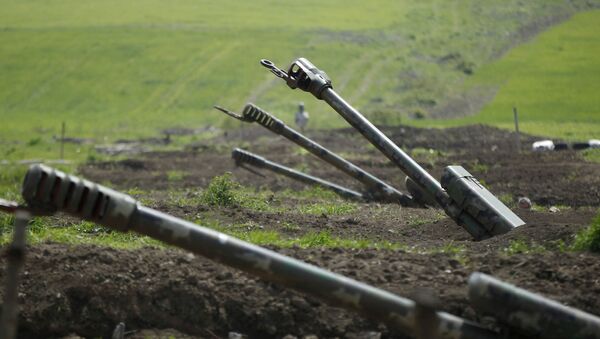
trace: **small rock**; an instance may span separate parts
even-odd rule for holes
[[[229,332],[228,335],[228,339],[242,339],[247,338],[246,336],[240,333],[234,332]]]
[[[374,332],[365,332],[361,333],[362,337],[366,339],[381,339],[381,334],[380,332],[376,332],[372,331]]]
[[[125,324],[122,322],[120,322],[115,328],[112,334],[112,339],[123,339],[125,335]]]
[[[526,197],[520,197],[518,200],[518,207],[522,209],[531,209],[532,205],[532,203],[530,199]]]
[[[557,213],[561,211],[560,210],[559,208],[555,206],[551,206],[549,209],[549,212],[553,213]]]

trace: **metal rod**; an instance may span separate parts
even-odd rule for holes
[[[64,158],[64,148],[65,136],[66,128],[66,124],[63,120],[62,125],[61,132],[61,136],[60,155],[60,159],[63,160]]]
[[[7,262],[5,281],[5,290],[2,308],[2,314],[0,318],[0,333],[2,338],[9,339],[16,338],[18,323],[19,306],[18,303],[18,288],[20,284],[20,277],[25,259],[26,233],[28,224],[31,217],[29,212],[20,209],[15,212],[15,218],[13,232],[13,239],[6,252]]]
[[[516,149],[519,154],[521,151],[521,146],[520,135],[518,117],[518,112],[516,107],[513,107],[514,122],[515,126],[516,140],[515,139],[516,145]]]

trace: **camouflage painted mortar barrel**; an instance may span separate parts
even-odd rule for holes
[[[135,231],[260,277],[266,280],[283,285],[319,298],[331,305],[358,312],[372,319],[386,323],[390,328],[409,334],[414,334],[416,329],[423,326],[415,315],[415,302],[300,261],[240,240],[227,235],[174,217],[143,206],[129,196],[96,184],[41,165],[34,165],[28,170],[23,187],[23,196],[30,210],[37,214],[47,214],[60,211],[124,232]],[[436,312],[429,327],[436,329],[437,338],[458,339],[474,339],[501,338],[498,334],[445,312]]]
[[[505,233],[525,223],[494,196],[463,168],[459,166],[450,166],[445,168],[441,184],[369,121],[359,112],[350,105],[333,90],[331,82],[326,73],[320,70],[307,60],[303,58],[299,58],[291,64],[287,72],[281,70],[268,60],[261,60],[261,64],[269,69],[277,76],[285,80],[288,86],[293,89],[298,88],[312,94],[318,99],[326,102],[369,141],[393,162],[419,186],[430,194],[452,219],[464,228],[476,239],[484,239],[496,235]]]
[[[298,181],[313,185],[317,185],[335,192],[341,196],[346,198],[357,199],[363,199],[363,195],[357,192],[322,179],[303,173],[268,160],[262,157],[247,151],[236,148],[232,151],[232,158],[239,164],[245,163],[257,167],[263,168],[288,177]]]
[[[366,198],[373,200],[392,202],[399,203],[404,206],[420,206],[410,196],[403,193],[383,181],[357,166],[346,160],[288,126],[280,120],[252,103],[248,103],[244,108],[241,116],[215,105],[217,109],[239,120],[247,122],[256,122],[269,130],[290,140],[319,158],[337,168],[351,177],[359,181],[367,188],[366,193]]]
[[[600,318],[576,309],[567,307],[557,302],[540,296],[496,279],[490,276],[480,273],[473,273],[469,279],[469,300],[476,311],[495,317],[499,322],[505,325],[513,332],[532,338],[556,339],[560,338],[583,339],[600,339]]]

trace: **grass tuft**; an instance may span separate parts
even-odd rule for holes
[[[574,250],[585,251],[589,251],[593,252],[600,253],[600,212],[589,227],[583,230],[576,235],[574,242],[572,246]]]
[[[233,206],[239,204],[240,200],[239,195],[236,193],[236,189],[240,188],[240,184],[234,181],[233,181],[231,172],[227,172],[224,174],[213,178],[207,188],[203,191],[201,199],[203,203],[213,206]]]
[[[509,255],[522,254],[528,254],[541,253],[546,251],[546,248],[544,246],[533,243],[529,243],[522,239],[512,240],[508,247],[504,248],[504,253]]]

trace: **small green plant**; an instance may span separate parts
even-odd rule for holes
[[[213,206],[233,206],[240,203],[239,195],[236,193],[236,189],[240,188],[240,184],[232,180],[232,175],[229,171],[224,174],[213,178],[206,189],[203,191],[201,199],[203,203]]]
[[[533,243],[529,244],[524,239],[519,239],[517,240],[512,240],[508,247],[504,248],[504,252],[509,255],[520,254],[524,254],[541,253],[547,250],[542,245],[538,245]]]
[[[513,197],[510,193],[504,193],[497,196],[499,200],[507,206],[512,207],[514,207],[515,203]]]
[[[282,225],[282,229],[286,230],[287,231],[297,231],[301,230],[301,227],[296,224],[288,222],[283,222]]]
[[[471,170],[475,172],[483,173],[487,173],[489,169],[489,166],[485,164],[481,163],[477,160],[471,166]]]
[[[27,142],[27,146],[35,146],[41,143],[42,139],[40,137],[36,137],[34,138],[33,138],[28,141]]]
[[[585,250],[593,252],[600,253],[600,212],[589,227],[583,230],[576,235],[574,242],[572,246],[574,250],[585,251]]]
[[[310,233],[302,237],[300,240],[299,246],[304,247],[330,247],[334,244],[334,240],[328,231],[322,231],[318,233]]]
[[[307,150],[301,147],[296,147],[293,153],[294,155],[303,156],[308,155],[309,153]]]
[[[323,188],[319,186],[311,186],[299,191],[298,190],[286,189],[278,194],[281,195],[279,196],[297,199],[301,198],[306,199],[315,198],[313,199],[332,200],[339,200],[339,196],[334,192],[328,189]]]
[[[169,181],[179,181],[183,179],[185,173],[181,171],[171,170],[173,171],[169,171],[166,173],[168,182]]]
[[[589,162],[593,162],[600,163],[600,149],[587,149],[582,152],[582,154],[585,160]]]
[[[323,203],[317,203],[301,206],[298,207],[298,211],[303,214],[322,215],[342,215],[350,213],[356,210],[356,205],[354,204],[345,202],[329,203],[321,202]]]
[[[464,266],[468,264],[468,258],[466,255],[466,249],[464,245],[454,243],[454,241],[450,241],[439,248],[430,252],[434,253],[441,253],[446,254],[450,256]]]
[[[147,192],[137,187],[133,187],[123,192],[125,193],[132,196],[139,196],[145,194],[147,194]]]
[[[443,213],[437,213],[436,215],[432,216],[418,216],[414,217],[408,216],[407,219],[407,226],[412,227],[417,227],[425,224],[438,222],[446,217],[447,216]]]

